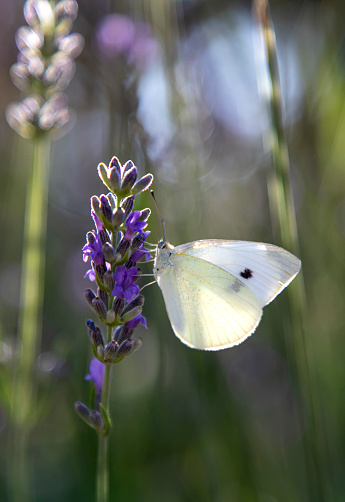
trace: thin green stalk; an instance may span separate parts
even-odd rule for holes
[[[109,453],[109,431],[106,435],[98,435],[98,446],[97,470],[96,491],[96,502],[108,502],[109,498],[109,467],[108,463]],[[102,390],[102,404],[109,417],[110,380],[111,365],[105,365]],[[108,335],[107,337],[108,343],[111,339],[111,335],[112,331],[111,327],[108,327]]]
[[[279,229],[281,242],[283,246],[299,255],[299,244],[294,203],[290,180],[290,166],[287,143],[283,126],[281,90],[277,56],[275,35],[269,11],[268,0],[253,0],[253,5],[260,27],[265,48],[271,89],[270,96],[271,128],[271,148],[274,167],[274,171],[269,178],[268,183],[269,198],[272,222],[274,227]],[[311,424],[304,438],[304,449],[310,502],[320,502],[325,500],[325,493],[321,462],[321,450],[319,442],[319,433],[317,408],[316,378],[314,362],[311,356],[311,347],[307,345],[305,328],[307,317],[307,308],[302,270],[288,289],[291,323],[290,333],[286,338],[286,343],[291,352],[290,365],[308,405]]]
[[[25,500],[29,500],[31,490],[29,485],[32,478],[29,474],[30,463],[28,457],[29,435],[34,424],[33,419],[35,409],[36,391],[34,376],[34,367],[36,355],[41,339],[42,312],[43,302],[45,253],[45,243],[47,220],[47,211],[50,147],[51,143],[49,138],[41,137],[34,140],[34,151],[32,164],[28,179],[23,240],[22,267],[18,329],[18,342],[19,354],[18,363],[14,369],[12,415],[14,426],[14,440],[12,458],[12,497],[14,502]],[[18,477],[18,469],[21,474]]]

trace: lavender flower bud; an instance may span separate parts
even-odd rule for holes
[[[94,244],[94,243],[96,239],[96,238],[93,232],[89,231],[88,233],[87,231],[86,237],[86,241],[87,239],[88,244]]]
[[[131,351],[134,345],[134,341],[129,339],[127,339],[123,341],[119,347],[118,352],[118,357],[122,356],[123,357],[129,354]]]
[[[104,258],[107,262],[111,263],[115,262],[116,258],[116,256],[115,251],[112,245],[108,242],[107,242],[103,245],[102,250]]]
[[[121,206],[122,208],[125,212],[125,219],[127,219],[127,218],[131,212],[134,206],[134,196],[131,196],[126,198],[121,202]]]
[[[120,362],[123,358],[133,353],[138,349],[140,348],[142,344],[142,340],[140,338],[134,341],[132,340],[126,340],[122,342],[117,353],[116,362]]]
[[[106,319],[107,311],[106,307],[104,303],[99,297],[95,297],[92,301],[92,307],[97,316],[101,319],[100,320],[104,322]]]
[[[151,213],[151,210],[149,208],[145,208],[147,209],[142,210],[140,215],[137,221],[146,221],[149,217]]]
[[[107,166],[103,163],[100,163],[97,168],[98,174],[101,179],[106,186],[111,190],[112,189],[111,185],[109,181],[108,174],[108,170]]]
[[[109,310],[107,313],[107,318],[106,316],[105,324],[109,325],[113,325],[114,321],[115,323],[116,316],[114,311],[113,310]]]
[[[74,33],[61,39],[58,47],[59,51],[61,51],[71,58],[74,59],[79,56],[83,49],[84,45],[84,39],[81,34]]]
[[[137,178],[137,169],[134,165],[132,168],[127,171],[123,179],[121,187],[121,192],[122,192],[127,194],[134,184]]]
[[[130,339],[134,331],[134,329],[133,328],[129,328],[126,326],[122,326],[116,330],[113,335],[113,339],[118,343],[119,346],[124,340]]]
[[[134,168],[134,164],[133,161],[129,160],[123,165],[123,178],[127,172],[132,169],[133,166]]]
[[[122,311],[125,304],[125,300],[121,299],[117,297],[115,297],[113,303],[112,308],[116,315],[120,314]]]
[[[114,229],[117,229],[123,222],[125,218],[125,212],[123,208],[121,207],[119,207],[114,213],[113,215],[112,222]]]
[[[121,184],[121,170],[119,173],[119,170],[115,167],[114,167],[110,170],[109,179],[109,183],[114,193],[116,193],[120,190]]]
[[[153,181],[153,175],[151,174],[147,174],[138,180],[134,185],[131,190],[132,195],[136,195],[148,189],[152,183]]]
[[[103,215],[103,220],[105,224],[107,223],[112,225],[112,216],[113,216],[111,207],[109,202],[106,196],[104,195],[103,194],[100,198],[101,205],[100,208]]]
[[[141,307],[137,306],[135,307],[129,311],[128,310],[125,314],[121,315],[121,322],[125,323],[131,320],[140,314],[142,310]]]
[[[117,248],[117,253],[118,253],[123,257],[127,251],[130,247],[131,243],[124,238],[123,237],[119,244]]]
[[[115,168],[118,173],[121,179],[122,166],[118,158],[114,156],[113,156],[109,164],[109,169]]]
[[[18,62],[14,64],[13,64],[10,69],[10,74],[12,81],[17,88],[23,91],[28,87],[29,83],[30,74],[28,68],[24,63]]]
[[[124,311],[124,313],[128,312],[135,308],[136,307],[140,307],[144,305],[145,299],[143,295],[139,294],[127,305]]]
[[[86,289],[86,290],[84,294],[87,301],[92,308],[92,302],[93,300],[96,296],[94,292],[90,289]]]
[[[107,270],[104,275],[103,278],[103,283],[107,291],[111,292],[113,289],[115,284],[115,280],[114,275],[111,271],[112,270]]]
[[[91,199],[91,206],[93,210],[100,219],[102,215],[102,213],[100,207],[101,204],[99,198],[96,196],[92,196]]]
[[[104,420],[101,414],[101,413],[98,412],[94,410],[92,410],[89,415],[89,423],[98,433],[102,433],[105,431],[105,427]]]
[[[108,305],[108,294],[104,291],[102,289],[98,288],[97,291],[97,296],[102,300],[105,305]],[[104,282],[104,277],[105,275],[108,271],[104,273],[103,280]]]
[[[61,0],[56,4],[55,9],[55,15],[57,19],[57,22],[60,22],[62,18],[67,18],[72,22],[76,19],[78,11],[78,5],[76,1],[74,0]]]
[[[108,200],[113,211],[116,209],[117,205],[117,199],[116,195],[115,195],[111,192],[110,191],[107,195]]]
[[[102,229],[100,230],[99,231],[99,236],[101,241],[103,245],[110,242],[110,238],[108,232],[106,230]]]
[[[97,327],[95,325],[92,320],[87,320],[86,323],[88,330],[89,337],[91,341],[96,348],[99,346],[104,346],[103,336],[102,335],[101,330]]]
[[[85,421],[89,426],[90,424],[89,419],[90,411],[88,407],[86,406],[81,402],[77,401],[76,403],[75,401],[75,410],[81,419]]]
[[[106,345],[104,351],[104,361],[106,362],[110,362],[114,357],[117,352],[119,347],[117,343],[114,341],[112,341]]]

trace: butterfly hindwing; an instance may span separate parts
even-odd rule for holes
[[[158,283],[162,290],[169,318],[175,333],[184,343],[192,347],[205,350],[217,350],[235,345],[241,342],[254,331],[260,320],[262,312],[261,304],[255,293],[240,280],[220,267],[193,255],[173,253],[170,258],[171,265],[158,277]]]

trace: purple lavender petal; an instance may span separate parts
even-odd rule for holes
[[[90,362],[89,369],[89,374],[85,376],[85,380],[91,381],[94,383],[96,391],[99,392],[102,390],[104,372],[105,368],[103,364],[99,361],[97,359],[93,358]]]

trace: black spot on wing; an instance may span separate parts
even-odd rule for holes
[[[247,268],[244,269],[244,270],[240,272],[240,276],[245,279],[249,279],[253,277],[253,271]]]

